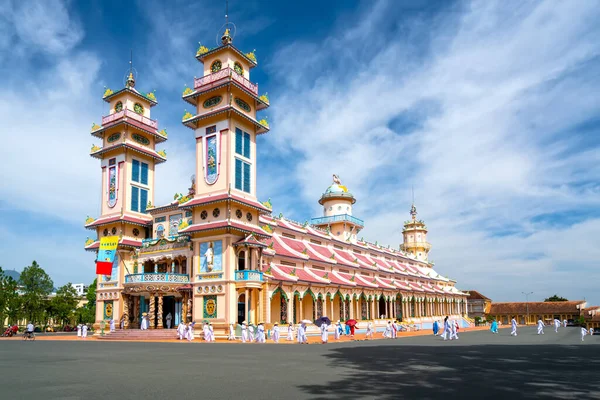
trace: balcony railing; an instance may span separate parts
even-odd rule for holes
[[[189,277],[187,274],[165,273],[139,273],[137,274],[130,274],[125,276],[125,283],[136,283],[151,282],[184,283],[190,283]]]
[[[263,280],[263,274],[261,271],[249,270],[243,270],[239,271],[235,271],[235,280],[238,281],[243,281],[262,282]]]
[[[337,215],[327,217],[311,218],[311,224],[315,225],[319,225],[328,224],[336,222],[350,222],[356,224],[360,226],[364,226],[364,221],[362,220],[347,214],[343,214]]]
[[[258,96],[258,85],[251,82],[247,79],[230,68],[225,68],[219,71],[194,80],[194,90],[203,89],[209,89],[212,84],[221,80],[230,78],[237,82],[243,86],[251,92]]]
[[[125,117],[135,120],[153,128],[156,129],[158,128],[158,122],[156,121],[138,114],[130,110],[126,109],[119,112],[114,113],[103,117],[102,120],[102,124],[103,126]]]

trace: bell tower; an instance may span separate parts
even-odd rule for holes
[[[411,220],[405,222],[403,230],[403,242],[400,247],[403,251],[413,254],[417,260],[428,262],[428,253],[431,248],[431,244],[427,242],[427,228],[425,224],[422,220],[417,220],[417,211],[413,202],[410,210]]]

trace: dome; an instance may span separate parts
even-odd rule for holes
[[[348,191],[347,187],[333,183],[335,184],[330,185],[325,192],[327,194],[335,194],[348,193]]]

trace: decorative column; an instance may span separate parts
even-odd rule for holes
[[[134,306],[134,317],[133,315],[134,326],[138,327],[139,329],[139,325],[140,305],[140,298],[139,296],[135,296],[134,298],[133,296]]]
[[[303,297],[299,297],[299,312],[300,316],[299,321],[303,320],[304,319],[303,310]]]
[[[334,304],[333,297],[330,297],[329,299],[330,303],[331,315],[330,313],[331,317],[330,317],[333,321],[334,315]],[[340,319],[341,321],[341,318]]]
[[[186,315],[188,322],[192,322],[193,320],[193,292],[189,291],[191,292],[188,292],[187,305],[187,313]]]
[[[158,263],[154,263],[154,273],[157,273],[158,271]]]
[[[274,322],[278,322],[280,318],[278,315],[277,320],[278,321],[271,321],[271,298],[267,298],[267,296],[265,296],[265,303],[266,315],[265,322],[268,323]],[[265,294],[267,293],[265,290]]]
[[[155,297],[154,293],[151,293],[150,295],[149,310],[148,314],[149,326],[150,329],[155,329]]]
[[[349,314],[350,319],[355,319],[354,315],[353,298],[354,297],[350,296],[349,305]]]
[[[123,315],[122,317],[124,322],[123,327],[123,329],[128,329],[129,323],[129,300],[130,296],[128,295],[123,294],[122,296],[123,306]]]
[[[163,326],[163,294],[161,293],[159,294],[158,295],[158,301],[157,320],[158,318],[157,324],[157,328],[162,330]]]
[[[175,273],[175,262],[176,261],[172,260],[171,269],[171,273]]]
[[[346,307],[346,303],[344,298],[342,296],[342,299],[340,300],[342,304],[342,315],[340,316],[340,320],[345,320],[346,311],[345,313]]]
[[[187,293],[185,292],[183,292],[182,301],[182,313],[181,317],[184,324],[187,324]]]
[[[248,323],[250,323],[249,308],[249,300],[250,302],[249,295],[249,290],[247,289],[245,289],[245,306],[244,304],[245,310],[245,318]]]

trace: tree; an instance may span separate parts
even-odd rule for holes
[[[75,314],[77,323],[95,323],[96,307],[96,297],[97,279],[95,279],[91,285],[90,285],[86,294],[87,304],[77,309]]]
[[[57,291],[56,295],[50,302],[51,315],[56,322],[65,325],[70,323],[74,316],[78,302],[77,292],[70,282],[65,285],[60,287]]]
[[[24,315],[29,321],[38,322],[38,323],[43,321],[48,296],[51,294],[54,285],[52,280],[44,270],[34,260],[31,266],[25,268],[21,274],[19,281],[23,293],[22,298]]]
[[[11,277],[5,275],[1,267],[0,268],[0,329],[3,329],[4,322],[8,316],[9,324],[14,320],[10,317],[18,314],[14,311],[19,311],[20,309],[19,295],[17,291],[17,282]]]
[[[545,299],[544,302],[559,302],[568,301],[568,299],[561,297],[556,294],[554,294],[554,295],[550,297]]]

